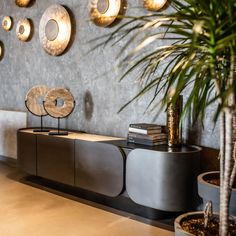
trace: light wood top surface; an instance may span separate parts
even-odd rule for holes
[[[85,133],[68,132],[68,135],[54,135],[54,136],[62,138],[75,139],[83,140],[88,141],[98,142],[99,141],[106,141],[119,140],[123,140],[126,138],[123,138],[107,136],[93,134]],[[36,134],[44,135],[48,135],[48,133],[40,132],[33,132],[33,129],[24,129],[20,131],[22,132]],[[54,132],[56,131],[58,131],[54,129],[49,130]]]

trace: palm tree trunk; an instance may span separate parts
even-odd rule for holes
[[[229,210],[229,206],[231,190],[230,186],[232,167],[232,155],[233,155],[232,151],[233,123],[233,108],[235,104],[235,99],[234,94],[232,91],[229,95],[227,102],[227,106],[224,111],[225,115],[225,156],[223,165],[225,165],[220,168],[223,170],[222,180],[221,181],[223,185],[221,195],[222,193],[222,201],[220,207],[221,214],[219,215],[223,218],[221,218],[220,227],[220,235],[223,236],[227,236],[228,234],[228,230]],[[234,80],[235,70],[235,65],[236,67],[234,53],[231,54],[230,63],[230,70],[229,79],[227,84],[228,88],[231,88],[233,84]]]
[[[230,180],[230,186],[232,192],[233,185],[235,181],[236,171],[236,142],[234,142],[233,150],[233,154],[234,162],[231,175]]]
[[[229,205],[230,185],[229,187],[231,172],[232,142],[232,115],[228,109],[227,110],[224,117],[226,117],[225,128],[226,133],[225,134],[225,157],[223,177],[222,195],[222,201],[220,206],[221,216],[222,216],[221,223],[221,236],[227,236],[228,234],[228,227],[229,209]]]
[[[225,154],[225,114],[224,111],[221,115],[220,124],[220,206],[224,205],[223,204],[223,192],[224,176],[224,172]],[[222,228],[221,225],[223,221],[223,212],[220,208],[220,235],[222,235],[221,230],[222,232]]]
[[[232,191],[233,185],[235,181],[236,173],[236,117],[234,114],[233,121],[233,126],[232,128],[233,132],[232,136],[233,135],[232,139],[233,145],[233,154],[232,152],[233,158],[233,164],[232,164],[233,166],[231,175],[230,184],[231,191]]]
[[[231,175],[230,184],[231,191],[232,191],[233,185],[235,181],[236,173],[236,117],[235,112],[233,118],[233,122],[232,129],[233,127],[232,131],[233,129],[233,135],[232,139],[234,147],[233,150],[233,158],[232,163],[233,161],[233,166]],[[234,66],[233,70],[232,75],[233,78],[231,78],[232,82],[236,76],[235,77],[236,73],[236,66],[235,59],[231,61],[233,61],[233,66]],[[235,97],[233,100],[233,106],[235,102]]]

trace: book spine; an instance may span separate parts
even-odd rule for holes
[[[163,133],[155,134],[148,135],[144,134],[136,133],[129,132],[128,135],[128,137],[137,138],[150,140],[154,140],[167,139],[167,134]]]
[[[143,139],[133,138],[129,137],[127,141],[131,143],[136,143],[138,144],[151,145],[166,144],[167,143],[167,139],[164,139],[152,142],[154,141],[150,140],[147,140]]]
[[[166,126],[162,125],[150,124],[142,123],[140,124],[130,124],[129,127],[134,128],[140,129],[151,130],[161,129],[165,129]]]
[[[131,128],[141,129],[148,130],[156,130],[161,129],[161,126],[145,126],[141,127],[143,126],[138,127],[132,126],[128,126]]]
[[[155,134],[160,133],[161,133],[161,129],[153,130],[141,129],[137,128],[129,127],[129,132],[137,133],[142,134],[152,134],[157,133]]]
[[[144,124],[143,123],[139,124],[129,124],[129,127],[140,129],[146,129],[148,126],[148,124]]]

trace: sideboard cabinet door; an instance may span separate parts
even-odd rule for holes
[[[86,141],[80,140],[75,140],[75,185],[81,188],[108,196],[115,197],[119,195],[122,191],[124,187],[124,164],[125,162],[123,154],[119,148],[113,145],[104,143]]]
[[[29,174],[35,175],[37,174],[36,169],[36,135],[33,135],[29,133],[25,133],[20,131],[18,131],[17,136],[17,154],[18,164],[21,170],[22,170]]]
[[[37,174],[42,177],[62,183],[72,185],[74,185],[74,140],[66,138],[51,136],[37,135]]]
[[[197,176],[199,172],[201,147],[193,146],[189,146],[185,148],[182,148],[178,151],[157,151],[142,149],[136,149],[130,152],[127,158],[126,173],[126,187],[129,197],[135,202],[141,205],[164,211],[181,212],[192,210],[196,207],[198,197],[197,194]]]

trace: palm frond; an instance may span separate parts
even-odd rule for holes
[[[236,54],[236,35],[235,31],[236,23],[236,3],[232,0],[225,1],[211,0],[207,1],[203,0],[171,0],[172,13],[156,13],[139,16],[128,16],[124,17],[125,22],[110,34],[98,39],[103,41],[96,46],[101,46],[114,45],[123,40],[125,41],[117,56],[120,60],[119,67],[127,68],[120,78],[120,81],[132,73],[137,73],[136,81],[140,82],[145,86],[134,97],[121,107],[120,111],[132,102],[144,95],[148,92],[153,90],[153,97],[150,97],[149,108],[161,93],[163,96],[161,108],[168,106],[168,98],[171,90],[174,102],[178,95],[188,91],[187,100],[183,112],[183,116],[190,115],[193,122],[200,118],[202,121],[207,107],[217,100],[221,100],[216,112],[217,118],[220,110],[227,106],[227,99],[230,94],[236,90],[236,82],[229,86],[227,83],[229,73],[230,55]],[[130,53],[124,55],[125,50]],[[220,88],[216,92],[216,85]],[[230,50],[233,44],[235,49]]]

